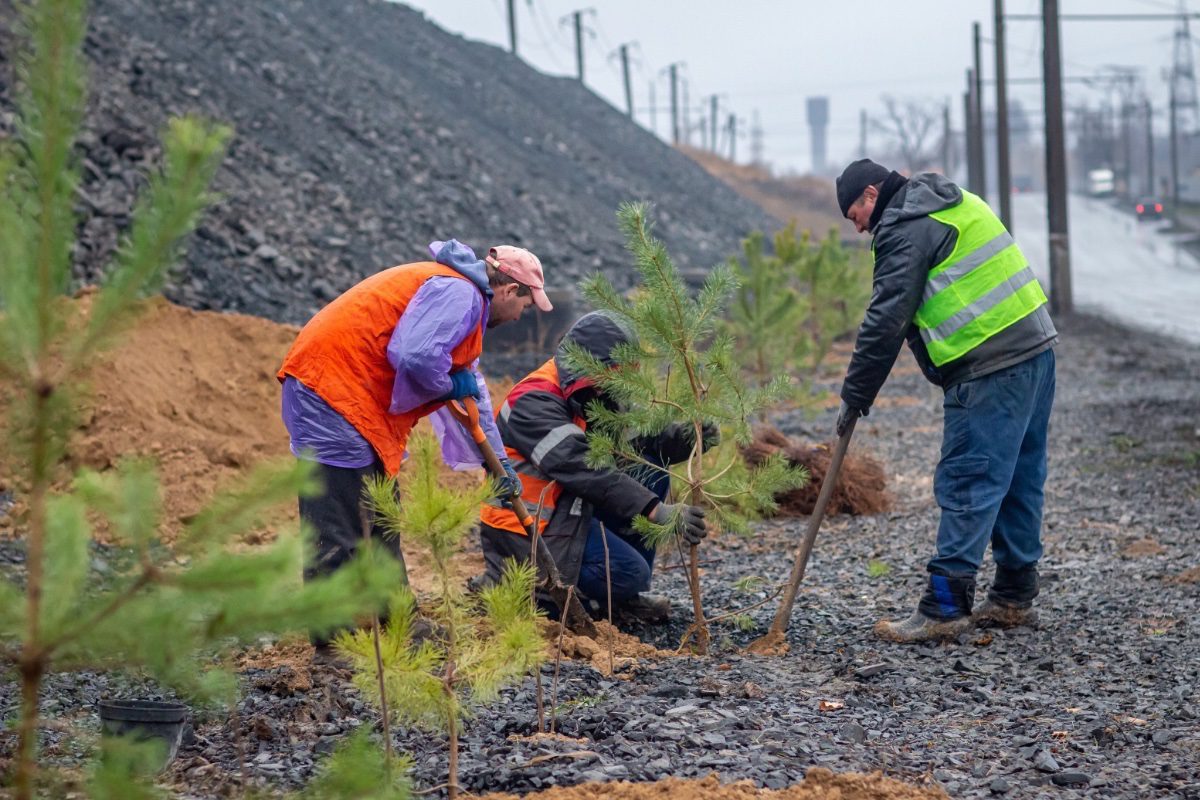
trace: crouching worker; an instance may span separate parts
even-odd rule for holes
[[[634,337],[605,312],[592,312],[580,318],[565,334],[555,356],[515,385],[498,411],[498,428],[507,454],[521,481],[523,498],[567,585],[575,583],[584,605],[599,615],[606,605],[605,539],[608,547],[614,612],[645,623],[667,619],[671,606],[666,598],[649,594],[655,553],[630,526],[639,514],[663,524],[679,511],[680,534],[687,543],[698,543],[708,532],[702,508],[665,503],[670,477],[654,469],[635,476],[613,469],[593,469],[587,465],[586,408],[592,402],[612,403],[587,379],[574,373],[565,362],[565,344],[572,341],[606,364],[612,364],[612,349]],[[499,500],[485,504],[481,517],[481,540],[487,573],[472,583],[485,585],[499,580],[506,559],[528,560],[531,541],[514,513]],[[657,437],[646,437],[637,444],[649,462],[668,465],[685,459],[692,448],[692,428],[676,424]]]
[[[552,308],[544,289],[541,264],[529,250],[507,246],[493,248],[485,263],[468,247],[452,240],[429,245],[432,260],[396,266],[366,278],[327,305],[303,327],[276,375],[282,384],[282,414],[294,455],[317,462],[322,491],[318,496],[299,498],[300,519],[316,532],[316,558],[305,570],[305,580],[334,571],[352,557],[369,522],[371,537],[380,540],[404,564],[398,541],[388,537],[363,506],[364,483],[373,476],[399,473],[410,431],[421,418],[439,411],[448,400],[474,396],[488,416],[484,428],[496,448],[502,444],[492,421],[488,392],[478,365],[485,329],[517,320],[531,304],[546,312]],[[514,474],[507,483],[507,492],[520,490]],[[329,642],[316,641],[320,652]]]

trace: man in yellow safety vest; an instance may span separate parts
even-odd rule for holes
[[[945,390],[943,442],[933,488],[941,512],[935,556],[928,562],[928,585],[913,615],[900,621],[881,620],[874,629],[878,636],[894,641],[911,642],[954,638],[975,624],[1008,626],[1036,624],[1037,564],[1042,554],[1041,535],[1048,423],[1054,398],[1057,332],[1046,309],[1046,296],[1015,241],[986,203],[939,174],[924,173],[907,178],[865,158],[849,165],[837,181],[837,198],[843,215],[873,237],[873,290],[841,391],[842,404],[836,427],[840,436],[858,416],[866,416],[906,339],[925,377]],[[990,541],[997,570],[985,602],[974,609],[975,577]]]

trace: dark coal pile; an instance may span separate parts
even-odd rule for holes
[[[940,410],[907,355],[883,391],[886,402],[859,427],[856,441],[883,460],[897,504],[888,514],[828,518],[813,553],[789,634],[790,652],[782,658],[746,657],[739,650],[767,629],[774,604],[749,611],[755,626],[746,631],[732,618],[714,628],[714,657],[641,660],[631,676],[604,677],[580,661],[563,663],[556,717],[559,732],[580,741],[531,739],[535,716],[532,682],[525,682],[467,723],[462,754],[462,779],[468,789],[519,792],[582,781],[704,776],[710,772],[775,788],[795,782],[812,766],[863,772],[878,771],[919,784],[929,781],[956,798],[1077,796],[1093,798],[1200,798],[1196,764],[1200,763],[1200,530],[1200,439],[1195,408],[1200,391],[1200,351],[1083,317],[1060,322],[1058,400],[1052,425],[1040,629],[973,630],[952,644],[909,647],[877,641],[870,631],[877,618],[908,614],[919,593],[937,522],[930,478],[939,448]],[[245,664],[239,718],[249,780],[274,787],[301,785],[346,732],[378,718],[338,674],[283,658]],[[723,538],[705,547],[704,579],[709,613],[748,606],[765,595],[735,590],[734,580],[756,572],[774,583],[785,578],[805,519],[780,519],[761,524],[748,540]],[[197,716],[193,735],[166,779],[185,797],[217,797],[240,781],[236,740],[226,715]],[[45,699],[52,713],[94,725],[93,703],[116,679],[61,675],[48,684]],[[677,618],[666,626],[633,628],[646,641],[670,650],[687,626],[690,603],[677,555],[662,553],[655,588],[673,598]],[[418,783],[428,788],[444,781],[445,741],[426,732],[399,730],[396,745],[415,756]],[[56,728],[49,732],[55,760],[70,763],[79,747]],[[0,570],[19,570],[20,552],[0,544]],[[0,714],[11,713],[12,686],[0,681]],[[782,430],[795,433],[805,423],[798,418],[779,420]],[[991,569],[984,567],[979,594],[987,590]],[[813,424],[833,428],[832,411]]]
[[[81,244],[75,252],[77,280],[94,282],[128,223],[136,192],[159,157],[156,141],[167,116],[192,111],[233,124],[237,134],[214,188],[223,198],[205,219],[166,295],[190,307],[240,311],[301,324],[321,305],[364,276],[387,266],[423,258],[428,241],[452,236],[479,247],[505,242],[527,246],[542,256],[552,288],[569,287],[583,275],[601,269],[621,284],[630,270],[614,215],[620,201],[649,200],[657,204],[658,230],[684,268],[705,270],[737,249],[741,235],[778,225],[769,216],[571,79],[546,77],[502,50],[449,35],[406,6],[376,0],[244,2],[233,0],[96,0],[86,43],[92,95],[80,152],[83,180],[79,198]],[[0,137],[12,130],[12,0],[0,0]]]

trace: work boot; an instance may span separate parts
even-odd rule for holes
[[[901,620],[879,620],[874,627],[874,632],[879,638],[900,643],[914,643],[930,641],[946,641],[955,639],[960,634],[970,629],[973,624],[971,616],[964,616],[951,619],[930,618],[917,609],[908,618]]]
[[[904,643],[951,640],[972,627],[973,623],[970,614],[974,599],[975,579],[969,575],[953,576],[938,572],[930,573],[926,589],[916,609],[908,619],[892,621],[882,619],[873,627],[876,635],[886,640]]]
[[[1039,620],[1038,611],[1032,607],[1032,602],[1022,604],[1012,605],[1003,602],[996,599],[989,594],[988,598],[972,612],[972,619],[981,627],[990,627],[1009,628],[1023,626],[1037,628]]]
[[[671,614],[671,605],[669,600],[664,596],[646,593],[639,593],[626,600],[614,603],[614,612],[616,616],[644,623],[659,623],[668,620]]]
[[[1039,582],[1036,563],[1015,569],[997,565],[995,578],[984,603],[972,613],[974,618],[980,625],[1007,628],[1021,626],[1037,627],[1039,613],[1033,607],[1033,600],[1039,593]]]

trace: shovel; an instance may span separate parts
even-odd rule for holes
[[[785,593],[769,630],[765,635],[749,645],[748,650],[761,653],[778,652],[785,642],[785,635],[789,626],[795,599],[806,570],[807,563],[838,477],[857,419],[850,420],[849,425],[837,442],[806,531],[797,552]]]
[[[538,530],[536,523],[520,496],[514,496],[510,500],[514,512],[530,537],[536,557],[540,581],[538,586],[548,594],[560,609],[565,625],[573,631],[593,638],[598,635],[597,629],[574,592],[568,592],[554,559]],[[467,431],[477,446],[492,477],[503,478],[506,473],[480,424],[478,408],[473,398],[468,397],[458,401],[448,401],[447,407],[452,415]]]

